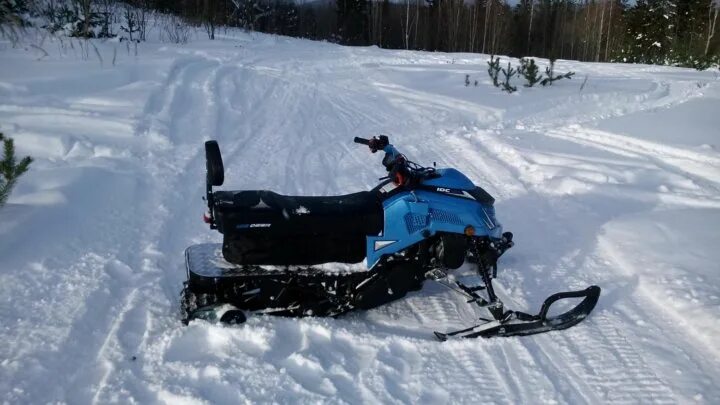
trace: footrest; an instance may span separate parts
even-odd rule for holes
[[[469,292],[475,292],[483,290],[487,287],[480,285],[472,287],[469,287],[459,282],[455,283],[464,291]]]

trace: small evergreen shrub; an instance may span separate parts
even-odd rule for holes
[[[29,11],[29,5],[27,0],[5,0],[0,2],[0,24],[12,24],[18,26],[26,26],[30,24],[25,18]]]
[[[526,87],[532,87],[538,83],[542,80],[542,75],[537,73],[539,73],[539,69],[534,59],[530,58],[520,58],[520,65],[518,69],[518,73],[525,78],[526,82],[528,82],[523,85]]]
[[[71,37],[92,38],[113,37],[111,30],[111,22],[112,14],[99,12],[92,7],[92,2],[87,3],[90,5],[87,10],[83,9],[81,2],[77,1],[71,2],[49,2],[44,4],[40,11],[41,16],[49,23],[43,27],[54,33],[59,32]]]
[[[554,71],[554,67],[555,59],[550,59],[550,63],[546,68],[546,77],[540,82],[542,86],[552,85],[552,83],[558,80],[565,79],[570,79],[575,73],[571,71],[561,75],[555,76]]]
[[[510,62],[508,62],[507,69],[503,68],[502,71],[505,77],[505,81],[501,85],[502,90],[512,94],[514,92],[518,89],[510,84],[510,79],[517,74],[517,70],[512,67]]]
[[[28,156],[24,157],[18,163],[16,160],[13,139],[7,138],[0,132],[0,140],[3,144],[3,155],[0,161],[0,207],[4,205],[9,197],[12,190],[16,184],[18,178],[28,170],[29,166],[32,162],[32,158]]]
[[[501,70],[500,65],[500,57],[496,58],[492,54],[490,60],[488,63],[488,73],[492,80],[495,87],[499,87],[501,85],[498,81],[498,77]]]
[[[20,38],[24,28],[29,26],[32,24],[28,21],[29,9],[28,0],[0,0],[0,38],[8,38],[14,45]]]

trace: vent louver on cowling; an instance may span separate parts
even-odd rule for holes
[[[404,218],[408,233],[413,233],[425,228],[428,226],[430,221],[453,224],[454,225],[463,225],[458,215],[446,211],[434,209],[429,209],[429,215],[407,213]]]
[[[418,231],[424,228],[428,225],[428,216],[419,214],[407,213],[404,217],[405,222],[408,232],[409,233],[413,233]]]
[[[462,225],[460,217],[456,214],[449,212],[441,210],[434,209],[430,209],[430,216],[433,221],[440,222],[448,223],[456,225]]]

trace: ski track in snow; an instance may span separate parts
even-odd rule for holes
[[[720,223],[720,157],[716,138],[697,144],[680,136],[674,144],[652,141],[652,120],[640,120],[619,134],[600,128],[615,119],[665,113],[691,100],[720,100],[720,81],[711,74],[664,67],[560,62],[557,67],[577,71],[576,79],[545,89],[521,89],[520,94],[503,95],[486,83],[484,55],[426,53],[357,48],[254,34],[240,34],[213,42],[201,41],[178,47],[143,43],[140,58],[122,57],[115,68],[57,55],[38,62],[26,50],[0,49],[0,130],[15,138],[19,151],[37,159],[0,215],[0,394],[9,403],[157,403],[317,402],[378,403],[715,403],[720,396],[720,348],[714,339],[720,317],[717,234]],[[468,326],[478,314],[458,296],[434,283],[389,306],[336,319],[254,318],[240,327],[179,323],[179,292],[185,277],[182,250],[190,244],[219,240],[202,222],[205,165],[202,141],[218,139],[226,164],[226,188],[269,189],[282,193],[328,195],[370,188],[382,174],[379,157],[352,143],[352,137],[386,133],[413,162],[457,167],[497,198],[498,217],[516,236],[517,245],[502,258],[497,290],[508,307],[534,312],[550,293],[598,283],[604,290],[597,308],[585,322],[566,331],[521,338],[436,342],[430,332]],[[478,87],[462,85],[465,73],[481,81]],[[24,68],[44,78],[36,81],[23,74]],[[101,51],[112,54],[112,44],[99,44]]]

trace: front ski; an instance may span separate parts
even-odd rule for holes
[[[567,329],[579,323],[587,317],[597,304],[601,290],[599,286],[591,286],[583,290],[556,293],[547,298],[542,305],[540,311],[536,316],[518,311],[505,310],[503,303],[499,300],[494,291],[492,280],[497,264],[497,260],[505,250],[512,246],[512,235],[508,235],[499,243],[490,243],[486,240],[475,240],[472,252],[477,261],[477,270],[483,282],[481,286],[467,286],[459,282],[455,284],[459,289],[454,288],[438,279],[434,279],[449,288],[470,298],[467,302],[472,303],[488,310],[493,319],[482,319],[483,323],[464,329],[446,333],[434,332],[435,336],[442,341],[452,338],[503,337],[531,335],[550,331]],[[573,308],[559,315],[548,316],[549,309],[557,301],[569,298],[584,298],[581,302]],[[487,297],[480,296],[478,292],[484,290]]]
[[[435,332],[435,336],[442,341],[452,338],[502,337],[523,336],[570,328],[585,319],[595,307],[599,299],[601,289],[597,286],[590,286],[584,290],[556,293],[546,299],[538,315],[531,315],[517,311],[506,311],[502,319],[490,321],[465,329],[447,333]],[[547,315],[551,305],[557,301],[565,298],[584,298],[581,302],[573,308],[562,314],[550,317]]]

